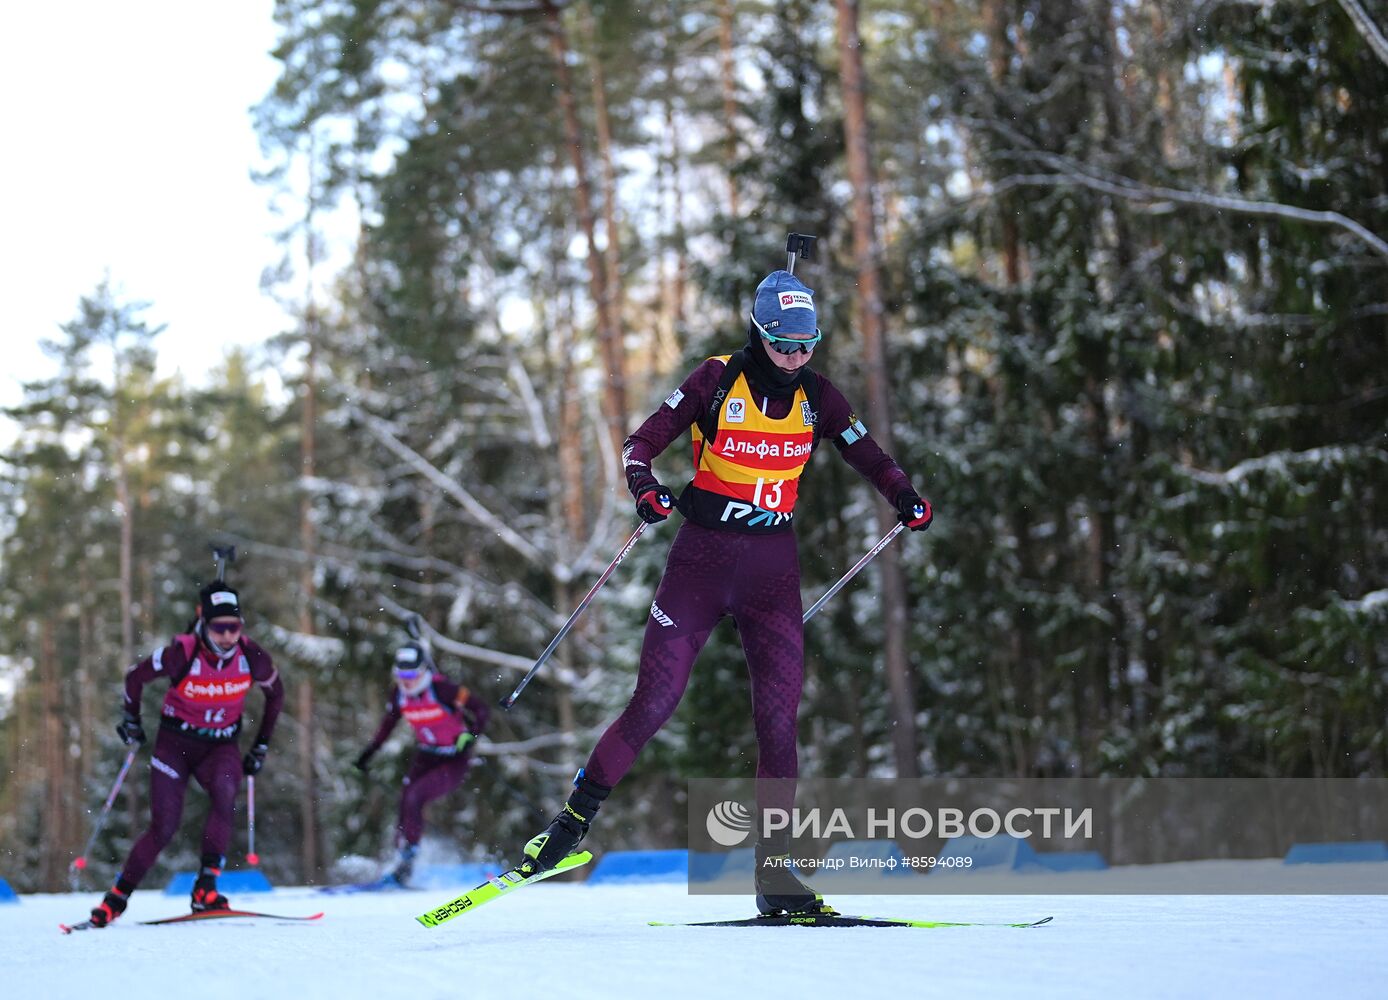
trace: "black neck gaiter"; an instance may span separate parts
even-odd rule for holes
[[[764,340],[749,321],[748,330],[748,344],[746,350],[746,362],[744,370],[748,379],[759,392],[771,398],[788,398],[794,396],[804,375],[808,372],[808,365],[793,373],[782,371],[768,356]]]

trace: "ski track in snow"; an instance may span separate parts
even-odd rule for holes
[[[287,914],[327,913],[317,924],[281,924],[258,920],[143,928],[135,922],[178,914],[187,902],[154,889],[136,894],[125,916],[109,929],[61,935],[57,924],[82,920],[100,893],[23,896],[19,905],[0,905],[0,995],[15,1000],[109,996],[112,990],[144,998],[393,998],[655,998],[673,1000],[773,995],[843,998],[910,996],[988,998],[1304,997],[1388,997],[1388,896],[830,896],[842,913],[962,921],[1021,921],[1054,915],[1055,923],[1041,928],[850,929],[649,927],[647,920],[690,921],[750,916],[750,897],[689,896],[682,885],[610,886],[547,884],[530,887],[432,930],[415,923],[413,916],[452,897],[449,890],[331,896],[298,887],[232,897],[236,906]]]

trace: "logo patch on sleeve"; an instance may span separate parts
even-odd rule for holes
[[[666,405],[673,410],[677,407],[684,397],[682,390],[677,388],[665,401]]]
[[[868,430],[861,422],[855,413],[850,413],[848,420],[848,427],[841,433],[840,438],[845,446],[850,445],[867,436]]]
[[[796,291],[785,291],[778,294],[781,309],[802,308],[813,310],[814,306],[812,295],[806,292]]]

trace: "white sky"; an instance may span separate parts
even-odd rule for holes
[[[50,376],[56,369],[37,346],[75,316],[79,297],[92,291],[107,271],[124,298],[152,303],[143,318],[168,327],[156,341],[162,370],[180,369],[195,385],[230,345],[258,343],[290,325],[280,308],[258,290],[261,270],[279,258],[270,234],[279,224],[269,211],[270,190],[252,182],[250,172],[261,162],[248,108],[263,98],[275,81],[273,0],[242,0],[214,5],[186,0],[46,0],[11,8],[0,41],[0,337],[6,362],[0,368],[0,404],[12,404],[21,398],[20,380]]]

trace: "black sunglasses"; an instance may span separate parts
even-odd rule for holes
[[[822,331],[817,327],[814,334],[811,338],[801,338],[779,337],[766,330],[756,319],[754,315],[749,314],[751,322],[770,348],[783,355],[789,356],[802,352],[809,355],[822,339]]]

